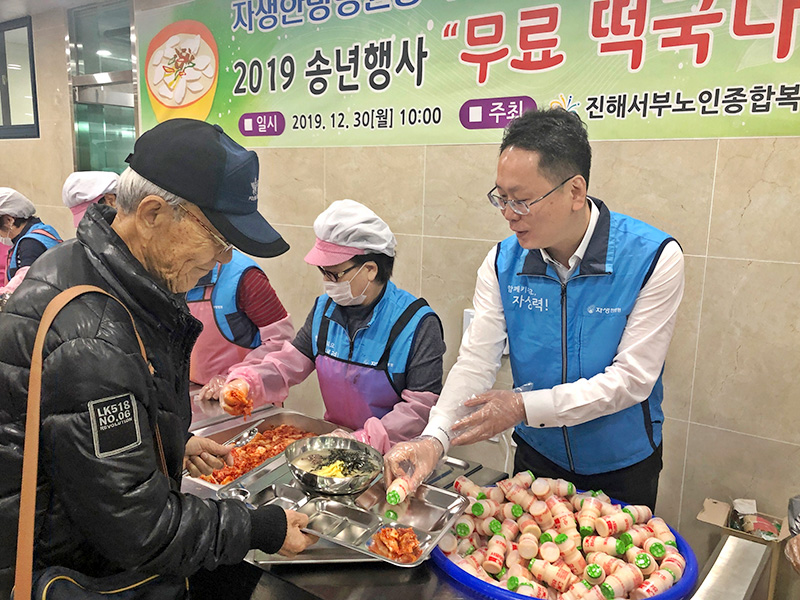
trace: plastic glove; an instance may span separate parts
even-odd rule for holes
[[[218,443],[208,438],[196,436],[191,436],[187,442],[185,449],[184,462],[183,460],[184,467],[192,477],[197,477],[202,474],[209,475],[216,469],[222,468],[226,465],[231,466],[234,462],[233,457],[230,453],[232,448]]]
[[[234,379],[223,386],[219,394],[219,401],[221,406],[226,413],[236,416],[251,414],[253,404],[252,400],[249,396],[250,387],[247,382],[242,379]]]
[[[352,433],[340,428],[338,428],[325,435],[336,437],[356,439]]]
[[[196,396],[198,400],[203,401],[215,400],[220,397],[220,393],[225,384],[226,379],[226,375],[216,375],[210,379],[208,383],[204,386]]]
[[[286,513],[287,525],[286,537],[282,546],[278,553],[287,557],[292,558],[316,542],[319,539],[315,536],[303,532],[300,530],[308,525],[308,515],[290,510],[285,510]]]
[[[431,436],[421,436],[395,445],[384,457],[384,477],[387,490],[395,479],[401,477],[407,478],[409,482],[408,495],[412,495],[423,481],[431,474],[444,454],[444,448],[439,440]]]
[[[455,446],[470,444],[488,439],[525,420],[525,410],[522,395],[516,391],[506,390],[492,390],[465,400],[463,406],[472,408],[480,407],[469,415],[456,422],[452,428],[453,433],[459,434],[450,443]]]
[[[796,535],[788,541],[785,547],[785,554],[788,559],[797,573],[800,574],[800,535]]]

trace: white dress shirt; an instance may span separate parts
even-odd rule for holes
[[[574,426],[622,410],[647,399],[661,373],[674,328],[678,309],[684,290],[684,261],[682,252],[677,242],[671,241],[664,248],[652,274],[640,292],[628,320],[613,361],[601,374],[549,388],[522,393],[526,415],[526,424],[538,427]],[[446,452],[449,448],[451,424],[471,411],[461,405],[466,399],[489,390],[494,384],[506,341],[506,324],[498,280],[495,270],[496,245],[490,251],[478,271],[473,303],[475,315],[462,340],[457,361],[450,371],[439,399],[431,411],[429,421],[422,435],[432,435],[441,441]],[[599,211],[590,201],[591,214],[588,228],[580,244],[566,267],[553,260],[545,250],[540,250],[545,261],[553,265],[562,281],[566,281],[579,267],[596,225]]]

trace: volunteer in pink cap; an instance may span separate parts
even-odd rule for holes
[[[220,396],[223,407],[232,414],[240,414],[241,407],[232,399],[236,390],[247,392],[254,405],[283,404],[290,387],[303,381],[316,369],[325,408],[325,419],[353,431],[353,436],[385,453],[396,443],[416,437],[421,433],[442,388],[442,359],[445,349],[440,319],[424,300],[396,287],[391,281],[397,242],[388,225],[369,208],[350,199],[333,202],[314,222],[315,244],[304,260],[319,269],[325,293],[317,298],[304,324],[293,341],[284,343],[282,348],[265,356],[260,364],[240,367],[231,371]]]
[[[6,254],[3,258],[5,265],[5,274],[0,283],[0,294],[11,294],[24,278],[28,269],[41,254],[62,241],[57,231],[51,226],[44,223],[35,215],[36,209],[33,203],[19,191],[8,187],[0,187],[0,243],[6,250]]]
[[[65,181],[62,190],[62,200],[64,204],[73,213],[73,223],[76,228],[89,206],[94,203],[105,204],[115,206],[119,177],[115,172],[93,171],[84,171],[71,173]]]

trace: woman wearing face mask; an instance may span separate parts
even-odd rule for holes
[[[31,201],[18,191],[7,187],[0,187],[0,242],[7,250],[2,259],[6,266],[4,278],[0,282],[0,294],[12,293],[21,282],[31,264],[44,252],[62,241],[58,233],[52,226],[44,224],[35,215],[36,208]]]
[[[384,453],[396,443],[419,435],[427,422],[429,412],[442,388],[442,358],[445,348],[440,320],[424,300],[396,287],[390,280],[394,261],[396,240],[387,224],[366,206],[350,199],[335,202],[314,221],[316,243],[305,258],[306,262],[318,268],[322,277],[325,293],[318,297],[304,324],[293,341],[284,343],[283,348],[266,356],[260,364],[240,367],[231,372],[220,395],[223,408],[232,414],[242,414],[232,398],[236,389],[247,391],[255,407],[266,403],[283,404],[290,386],[301,382],[316,368],[326,410],[324,419],[355,431],[353,435]]]

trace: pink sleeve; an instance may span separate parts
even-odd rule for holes
[[[402,400],[395,404],[392,410],[380,419],[374,417],[368,418],[363,427],[352,434],[359,440],[369,444],[384,454],[398,442],[408,440],[420,435],[428,421],[428,417],[431,409],[438,399],[438,394],[426,391],[417,391],[403,390],[402,395]]]
[[[251,366],[260,364],[266,356],[272,353],[283,349],[285,343],[291,343],[295,336],[295,330],[291,318],[291,314],[279,320],[265,326],[259,328],[261,340],[261,345],[249,352],[245,358],[241,363],[232,365],[227,372],[231,372],[235,369],[241,366]]]
[[[254,349],[246,358],[244,362],[230,368],[226,381],[228,383],[235,379],[243,379],[248,383],[254,407],[266,404],[275,404],[282,405],[288,395],[289,388],[305,380],[315,368],[314,362],[294,347],[289,339],[283,339],[280,344],[271,339],[270,344],[274,344],[274,350],[262,353],[260,348]],[[270,326],[262,328],[262,332],[266,329],[287,321],[288,317]]]
[[[27,267],[22,267],[17,270],[13,278],[4,286],[0,288],[0,294],[13,293],[16,289],[21,283],[25,277],[30,267],[26,266]]]

